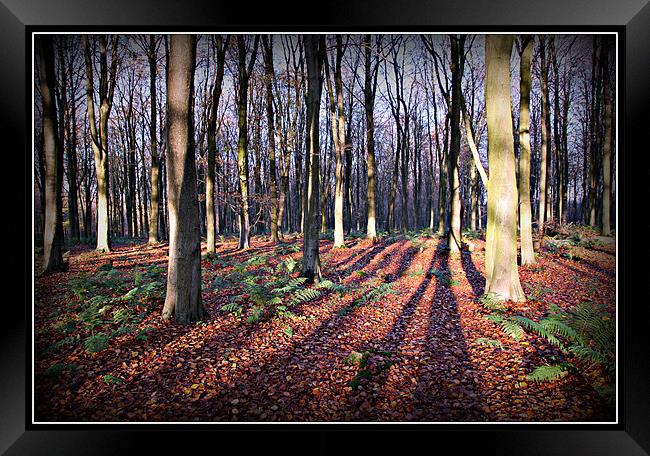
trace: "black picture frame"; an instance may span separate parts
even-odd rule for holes
[[[648,156],[644,134],[650,124],[647,103],[650,98],[650,5],[647,0],[608,1],[604,0],[548,0],[541,2],[467,0],[455,3],[437,4],[423,0],[359,2],[331,1],[322,3],[289,2],[254,5],[248,2],[149,0],[115,0],[108,2],[73,0],[68,2],[3,0],[0,6],[0,61],[2,69],[0,92],[3,138],[13,140],[14,146],[5,148],[8,169],[25,171],[24,198],[17,198],[15,184],[5,189],[14,214],[24,214],[24,226],[13,222],[2,239],[13,239],[13,249],[22,249],[16,238],[23,234],[25,251],[10,256],[9,278],[18,273],[14,263],[24,257],[24,292],[5,300],[4,330],[0,332],[2,343],[0,353],[0,451],[9,454],[135,454],[142,451],[153,452],[152,443],[167,452],[189,450],[200,444],[216,449],[224,445],[223,438],[242,441],[240,434],[225,434],[237,431],[297,430],[302,433],[317,430],[373,430],[373,442],[394,442],[404,446],[418,443],[441,449],[445,443],[455,446],[455,451],[469,449],[491,454],[650,454],[650,380],[647,333],[647,303],[634,295],[642,286],[644,269],[631,267],[632,249],[644,250],[644,246],[634,245],[626,229],[626,215],[635,204],[633,182],[644,183],[643,163],[626,159],[626,151]],[[618,296],[619,302],[619,425],[485,425],[481,426],[389,425],[203,425],[179,427],[171,425],[112,425],[38,426],[31,424],[31,327],[32,273],[31,86],[31,32],[36,31],[240,31],[321,31],[325,32],[402,31],[494,32],[515,29],[534,33],[560,31],[619,31],[619,117],[624,128],[619,131],[619,213],[616,225],[619,242]],[[319,449],[344,443],[336,438],[318,438]],[[393,430],[426,431],[395,439]],[[244,439],[243,443],[268,443],[271,437],[266,433],[262,439]],[[286,450],[298,449],[296,443]]]

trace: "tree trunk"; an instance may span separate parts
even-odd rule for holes
[[[546,198],[547,194],[547,183],[548,179],[547,172],[547,152],[549,140],[548,135],[549,130],[548,83],[548,68],[545,51],[546,41],[546,37],[542,36],[540,41],[541,75],[541,139],[539,191],[538,220],[538,228],[540,236],[540,251],[543,245],[544,227],[547,205]]]
[[[532,216],[530,194],[530,121],[531,59],[533,44],[533,37],[523,37],[522,50],[520,58],[520,102],[519,125],[519,143],[520,147],[519,168],[519,212],[521,247],[521,262],[522,266],[534,265],[536,262],[532,238]]]
[[[451,141],[448,159],[448,173],[450,180],[450,199],[451,203],[450,228],[448,235],[448,245],[451,253],[456,253],[460,251],[461,247],[461,217],[460,182],[458,166],[458,158],[460,150],[460,128],[459,124],[460,120],[461,100],[461,85],[463,69],[464,37],[455,37],[451,36],[451,60],[452,88],[451,111]]]
[[[148,244],[157,244],[159,241],[158,229],[159,225],[159,206],[160,202],[159,189],[159,162],[157,146],[157,103],[156,96],[157,92],[156,87],[157,68],[156,63],[156,50],[155,35],[149,35],[148,61],[150,72],[150,111],[151,115],[150,124],[151,171],[150,182],[151,189],[150,216],[148,239]]]
[[[167,102],[170,116],[169,127],[169,140],[167,148],[169,224],[170,228],[168,274],[166,298],[162,316],[166,321],[174,317],[177,323],[186,324],[203,318],[205,314],[201,299],[201,255],[195,157],[194,158],[192,101],[195,59],[196,55],[196,37],[192,35],[172,35],[170,41]]]
[[[250,248],[250,225],[249,202],[249,188],[248,183],[249,177],[248,166],[248,124],[247,119],[248,91],[249,79],[255,59],[257,51],[259,36],[256,35],[253,52],[249,64],[246,64],[246,58],[247,52],[243,35],[237,35],[239,62],[238,72],[239,90],[239,96],[237,101],[238,123],[239,132],[237,149],[238,161],[239,186],[241,201],[239,211],[239,238],[238,249],[246,249]]]
[[[602,210],[601,213],[601,234],[604,236],[609,236],[611,232],[610,214],[611,182],[611,165],[612,145],[613,141],[612,134],[612,121],[613,105],[612,86],[610,78],[609,63],[611,52],[605,42],[602,52],[603,93],[604,99],[604,139],[602,160],[603,180]]]
[[[376,216],[377,209],[376,198],[376,169],[374,143],[374,106],[378,69],[378,63],[373,66],[371,64],[371,35],[364,35],[365,57],[364,101],[366,127],[367,157],[367,238],[374,243],[377,239]]]
[[[108,153],[108,121],[111,109],[116,78],[117,62],[118,36],[114,38],[111,60],[110,77],[107,60],[107,55],[106,37],[102,35],[99,39],[100,65],[99,110],[99,133],[95,121],[95,110],[93,98],[93,69],[88,39],[88,35],[83,35],[86,72],[86,89],[88,117],[97,178],[97,239],[96,250],[106,252],[111,251],[109,231],[110,226],[109,215],[109,182]]]
[[[307,175],[305,181],[306,204],[305,211],[302,270],[301,276],[306,277],[308,282],[317,282],[321,280],[321,274],[319,252],[319,235],[320,217],[319,180],[320,174],[319,165],[319,112],[322,80],[321,73],[325,44],[323,35],[305,35],[304,39],[306,63],[308,76],[307,103],[307,150],[305,171]]]
[[[266,99],[267,129],[269,156],[269,178],[271,205],[270,209],[271,241],[278,242],[281,223],[281,219],[279,219],[279,204],[277,192],[276,161],[276,129],[273,104],[273,85],[274,77],[273,54],[273,37],[263,36],[262,38],[264,59],[265,77]]]
[[[229,39],[227,37],[225,45],[220,35],[215,35],[215,45],[216,63],[217,67],[214,85],[212,89],[210,111],[207,129],[207,141],[208,145],[207,160],[207,170],[205,196],[206,196],[206,228],[207,254],[214,254],[215,250],[215,233],[218,228],[216,223],[215,212],[215,166],[216,144],[216,129],[218,107],[222,90],[222,84],[224,75],[225,61],[225,55]]]
[[[512,35],[486,35],[486,63],[486,112],[488,131],[488,157],[490,173],[488,184],[488,222],[486,240],[486,259],[485,263],[486,279],[485,293],[501,300],[525,301],[525,296],[519,280],[517,265],[517,197],[515,163],[511,114],[510,91],[510,57],[513,40]]]
[[[53,37],[49,35],[38,37],[37,42],[39,46],[39,72],[43,114],[43,141],[45,181],[44,185],[45,195],[44,248],[43,272],[63,271],[65,267],[62,255],[63,241],[62,208],[63,152],[58,130],[56,109],[54,95],[56,81],[54,63]]]

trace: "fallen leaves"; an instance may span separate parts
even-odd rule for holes
[[[253,239],[254,248],[245,252],[236,251],[234,239],[220,244],[214,260],[203,259],[203,302],[210,315],[203,324],[184,327],[162,322],[155,310],[137,326],[147,330],[145,339],[134,333],[111,337],[108,348],[95,354],[86,353],[78,342],[47,349],[65,337],[53,327],[76,330],[63,319],[72,312],[68,279],[108,264],[127,276],[137,267],[159,264],[165,272],[167,246],[117,247],[108,255],[90,254],[78,246],[69,254],[70,271],[36,278],[36,416],[37,420],[110,421],[374,421],[496,421],[611,420],[613,412],[583,378],[573,373],[549,384],[529,384],[524,379],[554,348],[527,333],[518,344],[503,334],[495,324],[485,319],[486,311],[477,300],[484,287],[482,241],[473,241],[474,250],[450,259],[435,237],[418,244],[400,236],[373,243],[348,239],[346,249],[332,249],[330,240],[320,242],[325,276],[349,288],[346,294],[327,293],[292,310],[296,317],[276,318],[250,325],[244,319],[219,310],[237,290],[212,288],[213,279],[231,272],[234,266],[265,252],[271,268],[288,257],[300,259],[300,240],[288,240],[279,246],[262,239]],[[551,302],[566,310],[586,299],[609,305],[614,312],[615,257],[611,249],[581,250],[580,262],[550,254],[542,255],[536,268],[520,268],[521,280],[532,299],[524,304],[506,303],[506,312],[522,311],[541,318]],[[373,301],[360,298],[384,283],[396,291]]]

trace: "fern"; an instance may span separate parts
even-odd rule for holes
[[[555,337],[552,332],[547,329],[543,325],[523,316],[514,316],[509,319],[515,322],[519,325],[537,334],[551,344],[557,347],[563,348],[563,345],[560,340]]]
[[[320,291],[314,288],[307,288],[298,290],[293,293],[290,301],[291,305],[301,304],[317,298],[321,295]]]
[[[520,340],[522,336],[523,336],[525,332],[523,328],[515,321],[509,320],[502,320],[500,325],[505,334],[515,340]]]
[[[499,315],[495,314],[491,314],[484,317],[485,319],[494,323],[499,324],[503,321],[503,317]]]
[[[539,324],[545,329],[550,332],[554,334],[559,335],[571,340],[575,340],[579,337],[576,331],[571,327],[567,324],[554,318],[548,318],[540,320]]]
[[[480,345],[486,346],[494,348],[504,349],[503,345],[500,341],[492,339],[484,338],[477,338],[475,342],[479,344]]]
[[[567,375],[568,371],[568,367],[567,363],[560,363],[562,364],[548,365],[543,365],[536,368],[531,373],[526,376],[527,380],[537,382],[549,382],[554,381]]]

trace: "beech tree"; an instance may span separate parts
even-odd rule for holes
[[[512,35],[487,35],[485,46],[486,69],[485,92],[488,135],[488,160],[490,171],[488,183],[488,214],[485,262],[486,279],[485,294],[494,295],[497,299],[519,302],[526,299],[519,280],[517,265],[517,194],[510,95],[510,59],[513,41]]]
[[[611,89],[610,70],[610,60],[612,52],[609,46],[602,46],[602,53],[603,90],[604,104],[604,138],[602,160],[603,185],[601,217],[601,233],[604,237],[610,235],[611,226],[610,217],[611,180],[611,158],[613,139],[612,129],[613,117],[613,98]]]
[[[460,115],[462,99],[461,86],[461,81],[463,76],[465,35],[458,36],[450,36],[451,42],[451,64],[452,84],[450,124],[450,144],[448,160],[448,173],[450,180],[450,200],[451,204],[450,223],[450,227],[448,235],[448,245],[451,253],[459,252],[461,247],[461,219],[460,180],[458,166],[458,158],[460,150]]]
[[[157,61],[158,47],[161,41],[154,35],[149,35],[149,41],[147,49],[147,56],[150,73],[150,146],[151,164],[150,183],[151,191],[148,242],[150,244],[155,244],[159,242],[159,211],[160,199],[159,188],[160,184],[159,169],[158,142],[157,137],[157,92],[156,88],[157,82]]]
[[[540,243],[540,250],[543,243],[544,229],[547,207],[548,175],[548,149],[550,141],[550,125],[548,86],[548,63],[546,57],[546,36],[540,37],[541,83],[541,141],[540,162],[538,208],[538,230],[541,238]]]
[[[320,208],[319,185],[320,170],[319,117],[322,82],[322,69],[325,51],[325,37],[321,35],[304,35],[305,56],[307,69],[306,126],[305,188],[304,233],[302,268],[301,275],[307,278],[307,282],[318,282],[322,278],[320,266],[319,246]]]
[[[214,48],[216,56],[216,72],[211,94],[210,110],[207,129],[207,136],[208,152],[207,156],[206,195],[206,226],[207,234],[206,238],[208,255],[215,253],[215,232],[217,228],[215,216],[215,167],[216,145],[217,123],[217,115],[222,89],[225,67],[225,57],[229,42],[230,36],[226,36],[225,40],[219,35],[214,36]]]
[[[247,62],[247,52],[245,39],[243,35],[237,35],[238,59],[238,100],[237,104],[239,137],[237,146],[238,156],[237,161],[239,176],[239,187],[241,200],[239,210],[239,228],[240,232],[238,249],[248,249],[250,245],[249,181],[248,162],[248,95],[249,81],[256,58],[259,40],[259,35],[255,35],[253,47],[249,61]]]
[[[43,272],[61,271],[65,268],[62,253],[63,241],[62,208],[63,152],[59,134],[55,101],[55,76],[53,39],[52,35],[44,35],[37,38],[39,73],[43,120],[44,180],[44,196],[45,209],[44,232],[44,251]]]
[[[377,209],[376,196],[376,174],[377,172],[375,159],[374,120],[374,107],[377,85],[378,68],[380,61],[379,55],[381,48],[381,36],[377,36],[376,43],[377,47],[374,51],[374,58],[371,40],[371,35],[364,35],[363,44],[364,48],[364,84],[363,88],[364,98],[364,107],[366,127],[366,131],[367,165],[368,169],[367,176],[367,230],[366,237],[374,243],[377,238],[377,228],[376,213]]]
[[[330,75],[330,65],[328,56],[324,59],[327,81],[327,90],[329,101],[332,135],[334,144],[335,158],[335,187],[334,220],[334,247],[344,247],[343,209],[344,193],[344,171],[343,156],[346,149],[346,117],[344,108],[343,89],[341,70],[344,48],[341,35],[336,35],[336,52],[335,61],[333,67],[334,91],[332,88],[332,83]]]
[[[533,44],[533,39],[529,35],[521,38],[519,49],[520,61],[520,85],[519,140],[520,149],[519,164],[519,215],[521,246],[521,266],[532,265],[536,263],[532,237],[532,216],[530,194],[530,103],[531,73],[530,69]]]
[[[194,158],[193,112],[194,70],[196,58],[196,35],[171,35],[170,39],[167,100],[169,119],[169,139],[166,156],[168,175],[167,185],[170,235],[169,240],[169,254],[166,298],[162,314],[164,320],[170,320],[173,315],[178,323],[185,324],[201,319],[205,313],[201,298],[201,255],[195,157]]]
[[[108,253],[111,249],[109,231],[109,170],[108,161],[109,153],[108,122],[113,103],[118,63],[117,59],[118,55],[119,35],[112,35],[108,43],[105,35],[99,35],[99,52],[100,76],[98,96],[99,102],[99,129],[97,126],[95,112],[93,66],[91,52],[88,35],[83,35],[84,51],[86,70],[86,89],[88,122],[90,127],[90,136],[94,157],[97,181],[97,238],[96,249]],[[107,47],[110,42],[111,48],[111,63],[109,68],[107,57]]]

